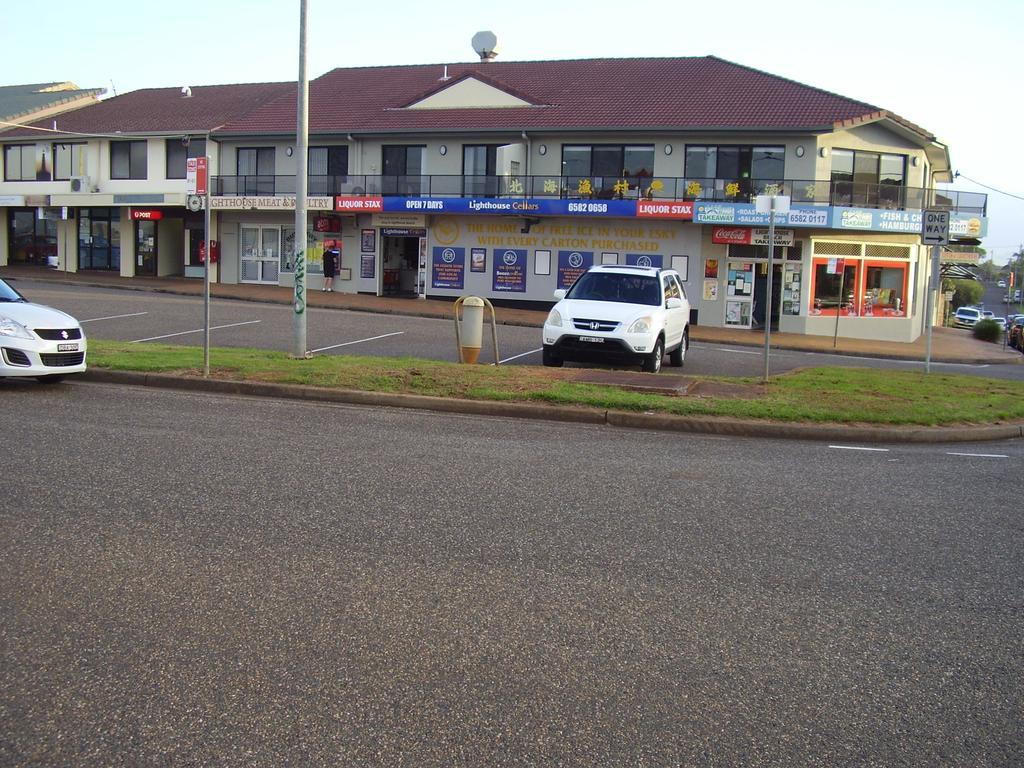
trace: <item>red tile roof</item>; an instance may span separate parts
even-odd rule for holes
[[[445,64],[335,69],[310,82],[309,134],[333,133],[591,129],[642,130],[828,130],[841,122],[862,119],[873,113],[894,117],[874,106],[715,57],[602,59],[551,61],[447,64],[448,81],[442,81]],[[404,106],[474,73],[489,84],[505,90],[538,106],[468,109],[408,109]],[[282,134],[296,131],[295,93],[289,93],[224,125],[223,134]]]
[[[287,93],[295,94],[295,82],[238,84],[191,87],[191,97],[184,97],[181,88],[144,89],[123,94],[80,109],[30,123],[33,127],[51,129],[55,120],[60,131],[89,135],[102,134],[201,133],[215,128]],[[23,128],[13,128],[0,134],[0,139],[38,137],[41,133]]]

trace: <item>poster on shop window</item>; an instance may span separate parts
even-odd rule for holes
[[[557,289],[569,289],[577,278],[591,267],[594,262],[594,253],[590,251],[564,251],[559,251],[558,260]]]
[[[526,292],[526,271],[527,251],[522,249],[494,249],[493,257],[494,261],[494,267],[492,279],[492,291],[497,292]]]
[[[459,247],[434,247],[432,263],[432,287],[436,289],[447,289],[462,290],[464,286],[465,256],[465,248]]]

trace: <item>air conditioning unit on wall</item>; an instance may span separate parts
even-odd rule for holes
[[[71,182],[70,183],[72,192],[79,192],[83,193],[92,191],[92,183],[90,177],[86,176],[76,176],[71,178]]]

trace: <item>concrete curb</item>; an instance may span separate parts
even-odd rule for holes
[[[447,413],[605,425],[614,427],[741,437],[881,443],[931,443],[991,441],[1024,437],[1024,424],[1004,424],[985,426],[941,427],[859,426],[836,424],[785,423],[750,421],[725,418],[679,416],[667,414],[622,412],[583,407],[565,407],[430,397],[426,396],[328,389],[308,386],[225,380],[97,369],[89,369],[81,378],[86,381],[203,392],[385,407],[416,409]]]

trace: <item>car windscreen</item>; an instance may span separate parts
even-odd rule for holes
[[[658,278],[648,275],[636,275],[616,273],[586,272],[579,278],[566,295],[566,299],[602,301],[660,306],[662,295]]]
[[[21,302],[28,301],[12,287],[4,281],[0,279],[0,302]]]

